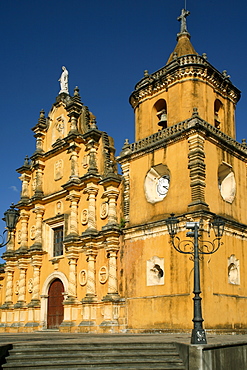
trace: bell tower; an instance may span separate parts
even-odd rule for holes
[[[190,13],[183,8],[181,14],[177,19],[181,22],[180,32],[177,35],[177,44],[167,61],[166,65],[159,70],[151,74],[146,71],[144,73],[144,77],[136,84],[134,92],[130,95],[130,102],[135,112],[135,140],[137,141],[154,133],[191,117],[194,107],[197,107],[199,113],[201,118],[231,137],[235,139],[235,108],[240,96],[240,91],[232,84],[226,70],[221,73],[212,66],[207,60],[206,54],[198,55],[191,43],[190,39],[191,37],[187,29],[186,18]]]
[[[246,176],[247,148],[235,140],[235,109],[241,93],[232,83],[226,71],[220,72],[208,62],[206,54],[199,55],[192,46],[186,22],[189,12],[183,9],[178,19],[180,27],[175,48],[164,67],[153,73],[144,72],[144,76],[136,85],[130,97],[130,102],[135,112],[135,142],[131,144],[126,140],[119,158],[123,173],[124,183],[123,195],[125,224],[124,237],[123,276],[127,276],[124,295],[128,297],[129,327],[160,329],[189,328],[192,315],[188,309],[191,305],[191,272],[193,268],[188,259],[176,252],[171,245],[165,220],[173,213],[180,219],[180,239],[186,239],[186,221],[199,222],[201,236],[207,238],[211,223],[216,215],[224,219],[227,232],[223,239],[224,245],[210,261],[205,259],[201,264],[205,327],[230,329],[236,325],[247,325],[246,315],[234,316],[234,312],[244,312],[247,308],[247,303],[237,297],[246,297],[247,293],[244,282],[237,285],[231,282],[230,261],[235,259],[244,272],[247,265],[247,256],[245,252],[247,244],[247,206],[242,200],[246,198],[247,180]],[[246,274],[241,273],[243,281]],[[217,304],[217,310],[212,310]]]

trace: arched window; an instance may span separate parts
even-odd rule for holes
[[[217,129],[220,129],[220,125],[222,121],[223,117],[223,105],[219,99],[216,99],[214,103],[214,124]]]
[[[154,104],[153,109],[153,120],[159,127],[159,129],[163,129],[167,128],[167,105],[165,100],[164,99],[160,99]]]

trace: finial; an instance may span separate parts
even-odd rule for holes
[[[178,57],[178,53],[176,52],[174,52],[172,58],[174,60],[176,60]]]
[[[40,112],[40,118],[44,118],[45,116],[45,112],[43,108]]]
[[[196,117],[199,116],[198,112],[198,108],[196,107],[194,107],[193,110],[192,117]]]
[[[149,75],[148,70],[144,70],[144,77],[148,77]]]
[[[77,85],[74,89],[74,96],[80,95],[79,94],[79,89]]]
[[[96,124],[96,118],[95,117],[91,119],[91,129],[98,129],[97,125]]]
[[[190,12],[184,9],[182,9],[181,14],[177,19],[177,20],[182,22],[181,23],[180,33],[188,33],[186,22],[186,17],[190,15]]]
[[[207,54],[205,53],[203,53],[202,56],[206,61],[207,59]]]
[[[242,145],[246,146],[246,139],[242,139]]]
[[[230,75],[228,75],[226,70],[223,70],[222,74],[224,79],[229,79],[230,77]]]
[[[38,127],[41,129],[46,129],[47,126],[46,121],[45,115],[45,111],[42,109],[40,112],[40,114],[37,125],[35,126]]]
[[[27,154],[24,160],[24,166],[29,166],[29,158]]]
[[[79,93],[79,89],[77,85],[74,89],[74,96],[72,97],[72,101],[75,102],[81,103],[81,98]]]

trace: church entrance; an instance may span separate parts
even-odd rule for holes
[[[47,328],[50,329],[57,329],[62,322],[64,317],[64,310],[63,303],[62,303],[64,298],[62,293],[64,292],[64,288],[63,284],[60,279],[55,279],[51,284],[49,288],[48,295],[48,305],[47,324]]]

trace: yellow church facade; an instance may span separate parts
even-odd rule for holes
[[[186,26],[186,17],[182,16],[176,47],[164,67],[150,75],[147,70],[129,98],[135,114],[135,143],[126,141],[120,155],[116,158],[113,139],[105,132],[98,129],[94,116],[82,102],[77,87],[71,97],[65,84],[46,118],[43,112],[33,130],[36,141],[36,151],[18,170],[22,184],[21,198],[16,206],[20,212],[19,219],[3,257],[7,261],[2,275],[0,331],[15,332],[54,329],[70,332],[98,332],[187,331],[191,329],[193,313],[193,261],[186,255],[178,253],[171,244],[166,220],[173,212],[179,219],[178,238],[186,240],[186,222],[199,222],[201,248],[209,248],[215,237],[210,227],[216,215],[225,221],[225,230],[217,253],[202,256],[200,263],[203,317],[205,329],[225,331],[245,331],[247,324],[245,312],[247,308],[247,280],[245,269],[247,262],[247,207],[244,201],[247,189],[246,176],[247,146],[237,142],[235,136],[235,109],[241,93],[232,83],[226,71],[220,72],[209,63],[205,54],[200,57],[193,47]],[[118,173],[117,163],[121,164],[122,174]]]

